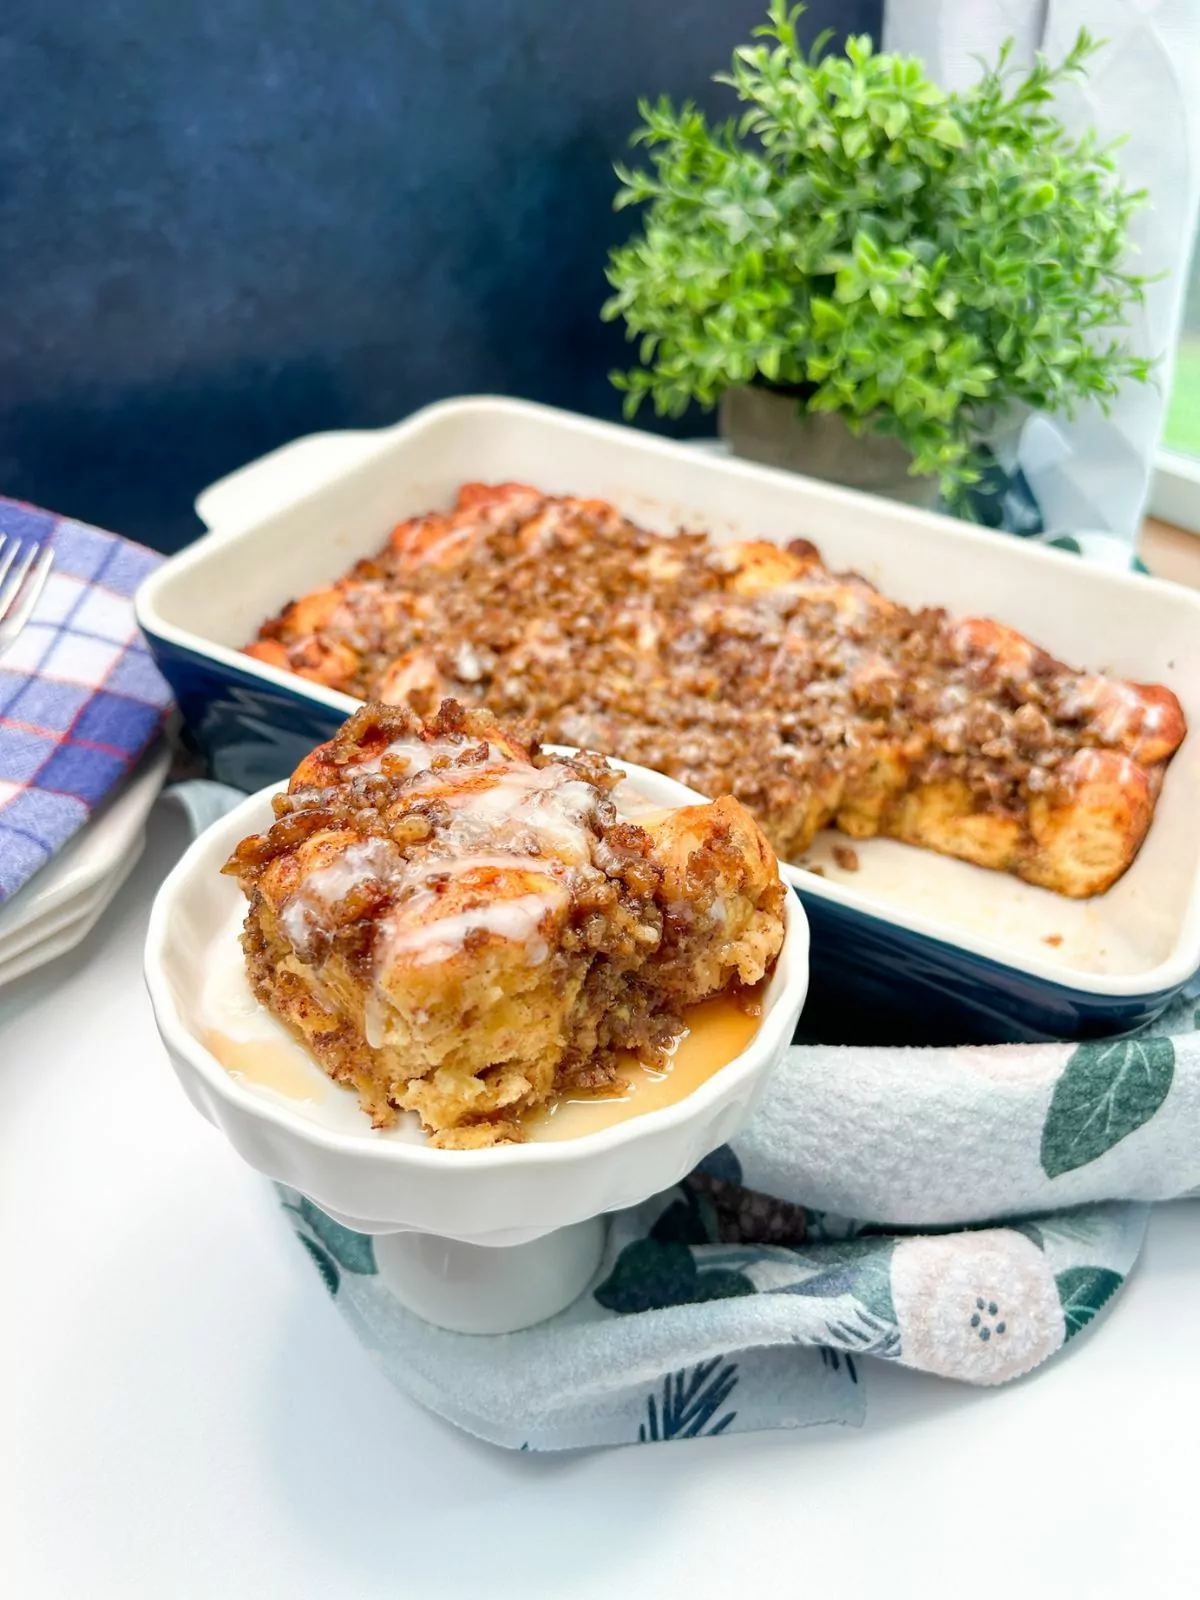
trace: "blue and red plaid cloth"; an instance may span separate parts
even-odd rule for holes
[[[11,538],[54,546],[54,565],[30,622],[0,659],[0,904],[9,898],[87,822],[92,813],[137,761],[160,730],[171,697],[135,625],[132,597],[139,583],[163,558],[114,534],[0,497],[0,531]]]

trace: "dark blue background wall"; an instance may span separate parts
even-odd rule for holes
[[[190,500],[212,478],[304,431],[388,423],[431,398],[476,390],[514,393],[612,417],[619,407],[605,375],[625,354],[620,330],[599,324],[606,247],[633,225],[610,211],[613,159],[622,154],[639,94],[691,95],[718,106],[729,96],[706,81],[765,12],[765,0],[117,0],[38,0],[4,6],[0,45],[0,489],[172,549],[198,532]],[[879,0],[813,0],[803,26],[877,29]]]

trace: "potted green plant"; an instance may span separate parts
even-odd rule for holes
[[[605,318],[624,318],[629,337],[639,340],[640,365],[613,376],[631,416],[648,395],[660,415],[680,416],[692,402],[721,407],[721,428],[739,454],[908,499],[931,501],[939,488],[952,504],[978,475],[981,442],[1030,410],[1070,412],[1080,400],[1107,402],[1127,379],[1145,381],[1151,363],[1132,352],[1120,333],[1144,281],[1127,269],[1129,217],[1146,197],[1121,185],[1110,150],[1066,133],[1050,104],[1056,83],[1082,74],[1097,45],[1084,31],[1057,67],[1040,57],[1024,75],[1012,71],[1008,47],[970,90],[948,95],[929,80],[917,59],[875,53],[867,36],[849,38],[843,54],[822,54],[827,35],[805,54],[795,36],[799,7],[772,0],[768,21],[716,79],[732,87],[745,110],[714,126],[694,104],[643,103],[634,142],[648,148],[649,168],[618,168],[617,206],[646,205],[641,231],[610,254]]]

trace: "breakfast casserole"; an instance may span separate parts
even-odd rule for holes
[[[734,798],[622,819],[611,798],[623,776],[595,754],[554,758],[507,730],[488,712],[446,702],[427,723],[406,708],[368,704],[298,766],[266,832],[243,840],[224,870],[238,878],[250,904],[241,938],[252,989],[335,1080],[353,1086],[376,1127],[389,1126],[400,1111],[415,1111],[434,1145],[462,1149],[523,1140],[523,1118],[557,1096],[619,1089],[623,1061],[664,1062],[692,1007],[717,995],[746,996],[771,970],[784,938],[784,889],[770,845],[749,812]]]
[[[858,574],[831,572],[811,542],[716,544],[701,534],[658,535],[637,526],[605,501],[546,495],[522,484],[464,485],[453,508],[400,523],[381,550],[335,583],[293,602],[263,625],[249,655],[350,695],[431,714],[446,696],[537,727],[542,738],[611,754],[656,769],[714,798],[733,795],[755,816],[781,858],[799,860],[819,829],[833,826],[856,840],[883,835],[964,859],[1075,898],[1101,894],[1130,866],[1148,829],[1166,765],[1186,733],[1181,707],[1171,691],[1072,669],[999,622],[894,604]]]

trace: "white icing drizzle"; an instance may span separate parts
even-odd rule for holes
[[[600,797],[591,785],[573,776],[572,769],[558,762],[541,769],[509,762],[497,768],[429,770],[414,776],[412,788],[443,788],[439,796],[454,812],[449,824],[441,830],[440,840],[452,850],[476,849],[488,842],[511,846],[527,855],[531,846],[575,863],[590,861],[592,836],[589,827]]]
[[[410,863],[405,875],[406,881],[416,884],[444,876],[460,877],[474,871],[491,869],[510,872],[527,868],[542,872],[552,872],[558,864],[535,857],[526,856],[513,852],[480,853],[469,854],[432,854]]]
[[[806,576],[780,585],[774,592],[783,597],[793,597],[807,604],[828,604],[832,606],[841,626],[865,621],[880,604],[879,597],[866,586],[859,587],[847,579],[840,579],[829,572]]]
[[[460,681],[467,683],[477,682],[483,677],[484,671],[479,655],[469,641],[464,639],[459,645],[455,657],[455,672]]]
[[[1076,753],[1064,767],[1063,774],[1077,784],[1085,784],[1100,778],[1106,779],[1126,788],[1134,782],[1138,769],[1128,756],[1114,752],[1085,749]]]
[[[341,901],[359,884],[369,878],[383,876],[397,857],[395,848],[388,840],[370,838],[353,843],[330,860],[328,864],[308,874],[283,908],[280,919],[289,940],[298,948],[305,946],[313,927],[314,918],[320,911]]]
[[[406,541],[405,557],[411,561],[416,559],[436,565],[439,561],[458,553],[462,547],[474,542],[481,536],[483,530],[478,523],[468,522],[464,524],[451,525],[422,547],[419,541]]]
[[[448,960],[463,947],[469,934],[482,931],[516,944],[525,944],[528,963],[533,966],[545,960],[549,950],[544,940],[535,937],[546,914],[560,908],[566,902],[567,890],[562,884],[549,884],[544,891],[516,896],[510,899],[493,899],[482,905],[424,922],[413,920],[439,903],[434,894],[418,894],[405,903],[405,920],[388,919],[386,937],[381,943],[381,972],[400,955],[412,956],[418,963]]]
[[[1014,683],[1024,682],[1030,677],[1038,654],[1036,646],[1011,629],[981,618],[964,618],[948,623],[947,635],[954,648],[965,658],[981,660],[993,665],[1000,676]]]
[[[404,759],[408,764],[407,772],[413,774],[429,770],[438,759],[452,763],[468,749],[476,748],[479,741],[427,740],[416,738],[401,738],[394,741],[383,749],[351,764],[346,771],[371,773],[380,771],[385,756]],[[481,771],[511,765],[511,759],[506,752],[489,742],[486,763],[470,770]]]
[[[420,964],[451,960],[473,933],[484,933],[519,948],[525,963],[535,967],[548,959],[550,947],[541,932],[546,916],[563,910],[569,899],[569,879],[596,872],[594,822],[602,794],[561,761],[539,768],[489,742],[484,762],[433,767],[440,757],[456,758],[478,747],[478,742],[405,738],[394,741],[386,751],[409,762],[400,784],[447,808],[429,844],[406,856],[387,838],[358,839],[308,876],[283,908],[280,921],[293,945],[304,954],[323,911],[341,901],[366,879],[379,879],[395,898],[391,909],[377,924],[373,983],[365,1005],[364,1032],[372,1049],[386,1043],[390,1005],[386,988],[398,960]],[[475,870],[492,876],[476,889],[461,880]],[[460,888],[445,893],[431,882],[440,876],[459,881]],[[383,753],[346,770],[379,770]]]
[[[1163,721],[1164,707],[1159,701],[1148,701],[1136,686],[1119,680],[1087,675],[1077,679],[1074,688],[1064,697],[1062,709],[1065,715],[1073,717],[1088,717],[1094,729],[1106,742],[1121,743],[1129,738],[1158,731]]]
[[[373,1049],[380,1049],[386,1041],[387,1002],[376,985],[367,991],[364,1005],[363,1030],[367,1044]]]
[[[683,562],[677,549],[672,547],[672,540],[666,539],[654,544],[640,562],[641,569],[654,581],[668,581],[676,577],[682,568]],[[725,570],[732,570],[729,565]]]
[[[429,650],[417,649],[394,660],[379,683],[379,698],[388,704],[403,704],[414,692],[438,696],[444,693],[445,687],[434,656]],[[370,771],[370,761],[362,764]]]
[[[542,553],[551,548],[560,532],[570,524],[569,507],[560,501],[550,501],[533,517],[522,526],[520,533],[520,544],[526,552]]]
[[[939,713],[929,725],[939,747],[950,754],[960,753],[966,748],[968,717],[971,701],[970,692],[965,685],[952,683],[944,686],[938,696]]]

